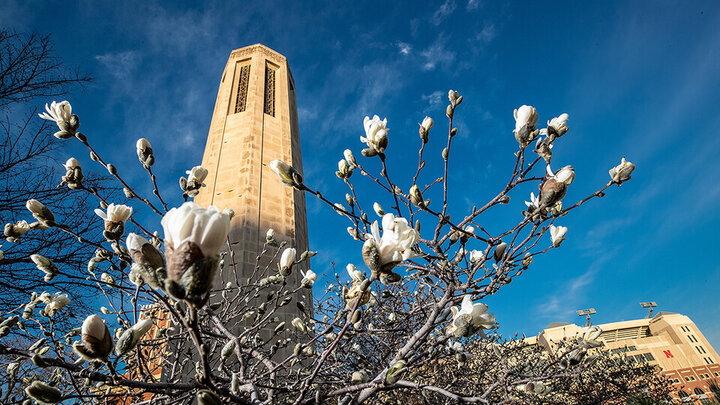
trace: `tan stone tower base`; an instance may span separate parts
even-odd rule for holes
[[[287,247],[296,247],[298,256],[308,249],[308,240],[305,198],[303,193],[283,185],[268,165],[272,160],[280,159],[290,164],[302,173],[302,166],[296,101],[294,83],[286,58],[263,45],[257,44],[232,51],[222,76],[202,163],[209,173],[205,181],[206,185],[195,198],[195,202],[202,206],[214,205],[221,209],[228,208],[235,212],[231,225],[230,239],[233,246],[237,279],[244,283],[253,275],[258,256],[262,250],[267,229],[275,229],[277,241],[287,241]],[[301,278],[300,270],[307,270],[307,264],[296,266],[287,281],[291,290],[298,285]],[[223,282],[235,281],[234,275],[227,275],[233,270],[228,256],[223,272]],[[281,318],[297,315],[296,305],[287,305],[284,309],[293,313],[279,314]],[[277,267],[273,264],[270,274],[277,274]],[[304,294],[311,300],[310,289]]]

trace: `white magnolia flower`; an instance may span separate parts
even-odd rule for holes
[[[280,262],[280,266],[283,268],[290,268],[294,263],[296,259],[296,249],[294,248],[286,248],[283,252],[281,256]]]
[[[535,108],[527,105],[524,105],[519,108],[514,110],[514,117],[516,121],[515,129],[514,131],[516,140],[523,146],[527,145],[534,137],[535,126],[539,117]]]
[[[275,230],[271,228],[269,228],[266,233],[266,240],[273,240],[275,235]]]
[[[185,172],[188,176],[188,183],[193,182],[198,186],[202,185],[208,174],[208,170],[201,166],[196,166],[189,170]]]
[[[586,329],[582,341],[585,345],[592,347],[596,347],[601,345],[601,343],[598,339],[603,331],[599,326],[594,325]]]
[[[95,213],[100,217],[107,222],[118,223],[125,223],[130,217],[133,211],[132,207],[120,204],[117,205],[112,202],[107,208],[107,213],[99,209],[95,209]]]
[[[46,111],[38,115],[40,116],[38,117],[55,122],[59,125],[63,123],[69,122],[72,116],[72,109],[71,104],[67,101],[58,102],[52,101],[49,107],[46,103],[45,107]]]
[[[548,164],[546,170],[549,178],[554,179],[559,182],[568,185],[572,184],[574,180],[575,176],[575,172],[572,166],[570,165],[565,166],[553,174],[553,172],[550,166]]]
[[[216,256],[225,243],[230,226],[230,220],[228,215],[223,213],[215,206],[204,208],[192,202],[185,202],[181,207],[172,209],[166,213],[161,222],[164,233],[165,243],[171,245],[174,249],[178,249],[184,244],[189,242],[199,247],[204,256]]]
[[[300,271],[303,277],[300,284],[308,286],[312,286],[317,279],[317,274],[310,269],[308,269],[307,272]]]
[[[529,208],[536,209],[540,207],[540,204],[539,195],[536,197],[531,191],[530,200],[531,201],[525,201],[526,206]]]
[[[371,119],[367,115],[364,119],[364,126],[366,137],[360,137],[361,142],[364,142],[375,154],[384,152],[388,144],[387,131],[387,118],[380,120],[379,116],[375,115]]]
[[[74,169],[80,167],[78,160],[73,157],[72,157],[68,159],[64,165],[63,163],[64,168],[67,170],[68,170]]]
[[[553,246],[558,247],[565,238],[564,237],[567,232],[568,228],[563,226],[558,226],[550,225],[549,232],[550,230],[551,239]]]
[[[51,295],[47,292],[43,292],[38,298],[38,300],[46,304],[46,310],[50,316],[60,309],[70,304],[71,300],[67,294],[55,293]]]
[[[547,122],[548,128],[548,133],[555,136],[559,137],[565,134],[568,130],[567,124],[566,124],[569,117],[568,113],[564,113],[559,116],[554,118]]]
[[[137,234],[133,233],[129,233],[126,239],[126,245],[129,250],[136,250],[140,251],[144,245],[150,243],[147,239]]]
[[[168,279],[165,282],[168,293],[178,299],[183,299],[197,306],[203,305],[207,298],[207,293],[211,287],[217,266],[218,255],[225,243],[230,229],[230,218],[214,206],[203,208],[192,202],[186,202],[181,207],[171,209],[163,218],[161,222],[164,232]],[[185,274],[188,270],[192,270],[191,274]]]
[[[482,262],[484,258],[484,253],[481,251],[473,249],[469,253],[469,260],[471,264],[476,264]]]
[[[379,203],[375,202],[374,201],[373,208],[375,212],[378,216],[383,217],[385,214],[384,210],[382,208]]]
[[[306,326],[302,320],[298,317],[295,317],[291,322],[292,326],[293,326],[297,329],[302,332],[305,332],[306,330]]]
[[[362,272],[356,269],[356,268],[353,264],[349,264],[345,267],[352,280],[358,282],[362,282],[365,278]]]
[[[462,336],[469,336],[481,329],[491,329],[494,325],[496,321],[494,315],[487,313],[488,307],[482,303],[473,303],[469,295],[465,295],[461,304],[460,308],[452,306],[451,311],[453,315],[453,320],[449,330],[451,334],[458,334]]]
[[[635,169],[635,165],[627,160],[623,157],[620,165],[613,167],[609,172],[610,175],[613,182],[620,184],[625,181],[629,180],[634,169]]]
[[[397,217],[389,213],[384,215],[382,219],[383,233],[381,237],[378,221],[374,221],[371,227],[372,235],[372,240],[376,243],[379,253],[381,265],[394,262],[400,262],[417,256],[411,249],[417,240],[418,236],[416,230],[410,226],[405,218]]]

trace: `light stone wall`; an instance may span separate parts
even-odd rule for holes
[[[226,258],[221,279],[223,283],[237,279],[244,283],[250,278],[254,280],[277,272],[277,264],[268,262],[277,249],[271,248],[269,253],[260,260],[260,270],[270,263],[270,272],[263,274],[254,274],[258,256],[262,250],[267,229],[275,229],[277,241],[287,241],[286,247],[296,247],[298,256],[308,249],[308,242],[305,198],[303,193],[283,185],[269,166],[271,160],[280,159],[290,164],[302,174],[302,164],[294,83],[286,58],[263,45],[257,44],[232,51],[222,76],[202,163],[209,172],[204,187],[195,198],[195,202],[202,206],[214,205],[221,209],[230,208],[236,213],[231,222],[230,240],[234,247],[235,269],[230,263],[230,257]],[[266,65],[275,69],[275,115],[264,114],[265,73]],[[248,64],[250,68],[246,108],[244,112],[235,113],[240,67]],[[295,301],[282,309],[278,316],[286,322],[299,315]],[[290,289],[296,288],[301,278],[300,270],[308,270],[307,262],[295,268],[287,281]],[[311,308],[311,290],[303,289],[296,298],[304,301],[307,308]]]

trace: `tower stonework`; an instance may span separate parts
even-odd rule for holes
[[[243,283],[277,273],[277,266],[269,261],[278,251],[272,247],[261,261],[260,272],[270,263],[271,267],[266,274],[255,273],[258,255],[262,252],[267,229],[275,229],[275,240],[287,242],[286,247],[296,247],[298,256],[308,249],[308,239],[305,198],[303,193],[283,185],[269,166],[272,160],[279,159],[289,163],[302,174],[302,169],[295,87],[286,57],[260,44],[233,50],[222,75],[202,162],[202,166],[209,171],[205,185],[193,201],[202,206],[214,205],[221,209],[230,208],[235,214],[231,221],[230,239],[233,249],[235,266],[231,266],[229,256],[222,271],[222,282],[239,280]],[[299,270],[307,270],[307,263],[294,268],[287,281],[290,290],[298,286],[302,277]],[[295,304],[281,308],[281,317],[297,316]]]

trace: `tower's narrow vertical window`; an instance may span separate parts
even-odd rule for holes
[[[265,75],[265,83],[264,106],[264,113],[275,117],[275,70],[270,67],[271,66],[266,66]]]
[[[250,65],[245,65],[240,68],[238,81],[237,94],[235,108],[235,113],[242,112],[246,110],[247,102],[247,97],[248,87],[250,75]]]

